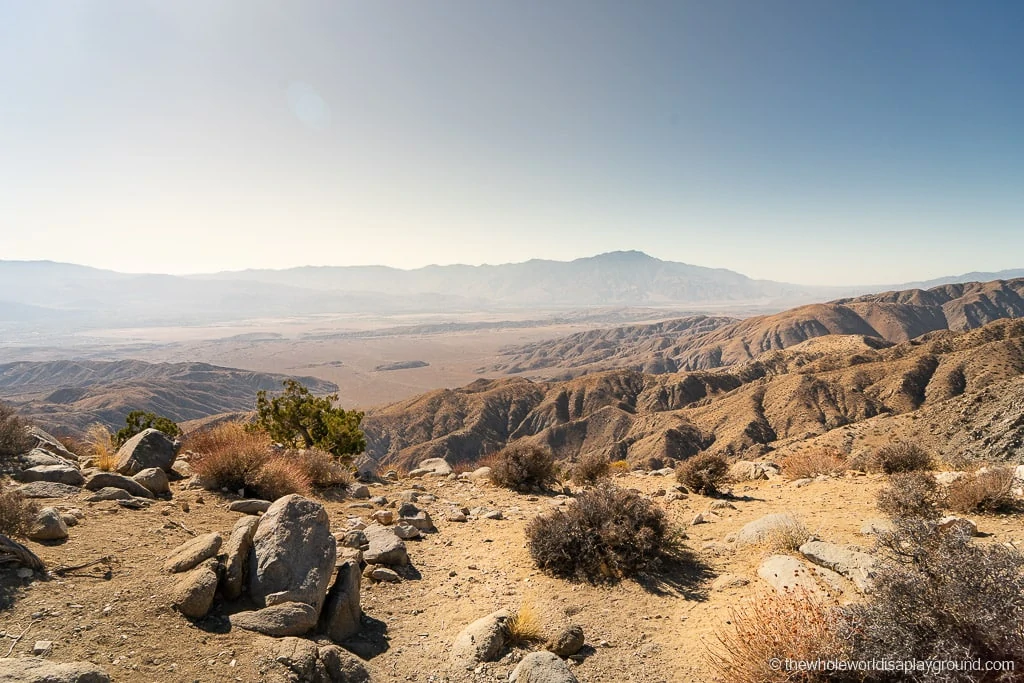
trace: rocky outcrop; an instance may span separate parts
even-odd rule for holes
[[[813,576],[810,568],[805,563],[794,557],[787,555],[773,555],[764,560],[758,568],[758,576],[764,580],[780,594],[802,594],[821,595],[822,591]]]
[[[360,596],[360,573],[358,563],[351,561],[346,561],[339,566],[335,580],[327,595],[320,618],[320,630],[328,635],[335,642],[340,643],[359,632],[361,615]]]
[[[172,573],[178,573],[190,570],[206,560],[215,557],[222,544],[223,538],[220,533],[214,532],[191,539],[174,550],[168,557],[163,565],[163,570]]]
[[[17,658],[0,658],[0,683],[110,683],[110,677],[102,668],[89,662],[56,662],[37,657],[19,657]]]
[[[470,623],[455,639],[450,657],[450,664],[455,670],[472,669],[482,662],[496,661],[503,649],[506,641],[506,626],[512,615],[506,610],[500,610]]]
[[[179,444],[163,433],[155,429],[146,429],[133,437],[123,444],[116,454],[116,464],[115,468],[118,473],[130,476],[143,470],[156,467],[167,473],[171,470],[177,455]]]
[[[799,552],[811,561],[820,566],[833,571],[845,577],[854,583],[859,591],[864,592],[870,590],[874,575],[875,561],[871,555],[855,549],[821,541],[810,541],[800,546]]]
[[[221,589],[226,600],[235,600],[241,596],[245,588],[248,575],[248,563],[254,537],[259,521],[258,517],[241,517],[233,528],[227,541],[224,545],[223,560],[224,569]]]
[[[738,532],[736,540],[738,545],[753,545],[764,542],[777,531],[800,526],[799,522],[790,513],[776,513],[764,516],[747,524]]]
[[[566,663],[556,654],[546,651],[527,654],[509,676],[509,683],[578,683],[578,679],[573,674]]]
[[[303,603],[312,607],[315,614],[319,614],[334,570],[336,557],[336,542],[331,534],[328,514],[321,504],[293,493],[275,501],[260,520],[253,541],[249,564],[249,594],[258,606],[269,606],[291,602]]]
[[[169,482],[166,472],[162,469],[153,467],[145,469],[135,474],[132,479],[143,486],[153,494],[158,496],[170,493]]]

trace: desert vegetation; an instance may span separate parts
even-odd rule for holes
[[[6,486],[0,481],[0,534],[15,537],[26,536],[39,508],[35,502],[25,498],[11,487]]]
[[[284,383],[284,392],[272,397],[265,391],[258,391],[256,405],[257,416],[254,428],[263,430],[274,440],[294,448],[318,448],[331,454],[340,460],[351,461],[351,456],[362,452],[366,446],[365,438],[360,428],[364,413],[357,411],[347,411],[334,405],[338,398],[336,394],[321,397],[313,395],[310,390],[294,379],[286,379]]]
[[[915,443],[907,441],[895,441],[878,448],[868,455],[865,464],[866,471],[890,474],[931,469],[935,463],[931,454],[921,446]]]
[[[27,422],[21,418],[13,407],[4,403],[0,403],[0,459],[8,458],[19,454],[30,448],[31,442],[26,433]]]
[[[613,582],[655,567],[662,556],[674,548],[675,539],[662,509],[635,491],[619,488],[610,483],[602,483],[581,493],[567,510],[559,510],[536,517],[525,527],[530,554],[539,568],[558,577],[591,582]]]
[[[570,470],[570,478],[572,482],[578,485],[591,485],[595,484],[602,479],[609,477],[611,472],[610,463],[607,458],[595,453],[583,456],[578,462],[571,465]]]
[[[553,454],[549,450],[533,444],[515,442],[500,451],[489,460],[491,470],[490,477],[492,482],[499,486],[520,492],[540,491],[555,484],[558,479],[558,468]]]
[[[132,410],[125,418],[125,426],[118,430],[113,438],[114,446],[118,448],[130,439],[144,430],[152,428],[162,432],[170,437],[178,437],[181,433],[181,429],[174,421],[169,418],[141,410]]]
[[[837,452],[829,449],[813,449],[792,454],[786,457],[781,463],[783,474],[790,480],[813,478],[820,475],[830,475],[844,471],[847,467],[847,460]]]
[[[889,517],[898,519],[909,518],[935,519],[939,517],[941,497],[939,487],[933,475],[927,472],[913,471],[890,475],[887,482],[879,492],[877,498],[879,509]]]
[[[1015,471],[1013,467],[1002,465],[987,466],[975,473],[968,473],[950,483],[945,493],[945,506],[952,511],[963,513],[1002,513],[1016,511],[1020,506],[1020,502],[1013,494]]]
[[[683,462],[676,470],[676,476],[678,481],[692,491],[703,495],[712,496],[720,493],[721,487],[729,481],[729,462],[721,454],[706,452],[696,455]]]

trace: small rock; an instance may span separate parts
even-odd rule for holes
[[[256,515],[260,513],[265,513],[271,505],[270,501],[255,499],[245,499],[231,502],[228,506],[228,510],[232,512],[236,512],[249,515]]]
[[[257,632],[274,637],[299,636],[308,632],[316,626],[318,619],[317,611],[310,604],[294,602],[284,602],[253,611],[240,612],[229,616],[231,626]]]
[[[394,570],[381,566],[367,565],[363,573],[365,577],[376,582],[382,582],[399,583],[402,579]]]
[[[370,499],[370,488],[364,484],[351,485],[349,489],[349,496],[355,499]]]
[[[142,485],[154,495],[161,495],[170,493],[168,477],[164,470],[157,468],[147,468],[135,474],[132,479]]]
[[[949,516],[941,518],[937,523],[937,528],[943,532],[955,530],[966,536],[971,537],[978,535],[977,525],[971,520],[963,517],[955,516]]]
[[[576,654],[581,650],[585,643],[584,633],[582,627],[578,625],[571,625],[562,629],[546,643],[545,648],[550,651],[563,658],[569,657]]]
[[[504,647],[506,639],[506,625],[511,616],[507,610],[501,610],[476,620],[467,626],[455,639],[450,657],[451,666],[456,669],[472,669],[482,662],[495,661]]]
[[[28,538],[35,541],[49,541],[62,540],[68,538],[68,529],[59,511],[51,507],[41,509],[37,513],[27,534]]]
[[[225,599],[234,600],[240,597],[246,585],[248,577],[248,564],[254,536],[259,522],[257,517],[247,516],[239,519],[234,526],[230,535],[224,546],[224,569],[221,589]]]
[[[216,560],[211,558],[182,576],[171,589],[171,603],[173,607],[187,617],[199,619],[206,616],[212,606],[218,583],[221,570],[221,566]]]
[[[515,668],[509,676],[509,683],[578,683],[578,679],[573,674],[566,663],[552,652],[542,651],[527,654]]]
[[[371,515],[371,519],[379,524],[387,526],[394,522],[394,512],[391,510],[378,510]]]
[[[41,656],[49,653],[52,649],[53,643],[49,640],[40,640],[36,641],[32,649],[32,655]]]
[[[169,555],[163,566],[164,571],[172,573],[178,573],[190,570],[206,560],[215,556],[222,545],[223,539],[220,533],[214,532],[191,539],[178,547]]]
[[[335,580],[328,592],[320,617],[320,629],[330,637],[334,642],[339,643],[353,636],[359,631],[361,614],[360,597],[360,575],[358,563],[347,562],[339,566]]]
[[[712,583],[711,588],[715,591],[723,591],[737,588],[745,586],[750,583],[749,579],[735,574],[726,573],[719,576]]]
[[[410,540],[420,538],[421,534],[420,530],[408,522],[409,521],[404,519],[399,523],[393,526],[393,533],[400,539],[405,540]]]

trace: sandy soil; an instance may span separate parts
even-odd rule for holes
[[[686,528],[697,512],[706,511],[713,500],[695,495],[665,505],[672,522],[685,529],[698,562],[649,578],[603,587],[575,584],[541,574],[533,566],[525,545],[523,525],[536,514],[550,509],[556,501],[550,496],[525,496],[469,482],[419,480],[438,501],[420,506],[431,512],[439,531],[408,545],[414,569],[401,584],[363,584],[362,608],[371,621],[366,642],[382,652],[369,661],[376,681],[504,680],[522,653],[515,653],[475,674],[450,676],[444,665],[454,637],[469,622],[502,607],[514,609],[528,601],[540,612],[548,633],[571,621],[583,626],[588,646],[586,659],[574,668],[580,681],[714,681],[706,660],[706,648],[736,605],[766,589],[755,574],[763,549],[719,553],[709,545],[766,513],[792,511],[823,540],[871,545],[858,531],[866,519],[879,516],[872,503],[881,479],[870,476],[831,479],[796,488],[781,480],[736,485],[734,508],[717,510],[721,520]],[[172,611],[165,596],[172,579],[159,570],[163,557],[195,532],[228,531],[239,516],[224,509],[227,498],[207,492],[181,491],[175,486],[173,499],[139,511],[124,510],[111,503],[80,504],[73,501],[51,501],[61,508],[80,507],[86,516],[62,545],[30,545],[52,568],[79,564],[107,556],[111,560],[46,581],[24,581],[0,572],[0,599],[5,604],[0,631],[23,637],[13,647],[13,655],[28,654],[37,640],[53,640],[52,660],[89,660],[104,666],[116,681],[273,681],[273,639],[228,628],[224,612],[245,607],[217,605],[209,618],[193,623]],[[1024,543],[1024,528],[1018,518],[982,517],[975,520],[992,541]],[[467,523],[447,523],[444,513],[454,504],[502,509],[505,520],[472,519]],[[651,494],[675,481],[653,476],[623,475],[616,482]],[[370,512],[343,501],[326,503],[334,530],[341,530],[347,517]],[[713,578],[727,572],[750,578],[750,585],[719,592],[710,589]],[[372,486],[372,493],[394,499],[414,482]],[[14,641],[2,638],[3,651]]]

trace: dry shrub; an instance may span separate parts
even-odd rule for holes
[[[27,422],[17,414],[14,408],[4,403],[0,403],[0,459],[21,455],[31,449],[32,440],[26,432]]]
[[[889,474],[932,469],[934,462],[932,456],[924,449],[916,443],[903,441],[895,441],[877,449],[867,457],[867,471]]]
[[[34,501],[25,498],[15,490],[6,488],[0,483],[0,534],[14,537],[23,536],[28,532],[39,510],[38,506]]]
[[[762,547],[771,552],[795,552],[813,536],[812,532],[801,522],[797,521],[790,524],[781,524],[772,528],[763,538],[759,544]]]
[[[816,450],[794,453],[786,457],[781,463],[783,472],[788,479],[792,480],[812,478],[822,475],[830,475],[842,472],[848,467],[847,460],[834,451],[826,450]]]
[[[573,482],[578,485],[592,485],[610,476],[610,463],[606,458],[597,454],[590,454],[585,456],[578,462],[572,465],[570,472],[570,477]]]
[[[877,497],[877,507],[888,516],[895,519],[913,517],[925,519],[937,519],[939,515],[939,495],[938,486],[935,479],[931,474],[923,472],[907,472],[890,475],[887,485],[879,490]]]
[[[655,567],[663,554],[674,549],[675,542],[663,510],[635,491],[619,488],[609,482],[604,482],[581,494],[566,508],[536,517],[525,527],[529,550],[536,564],[541,570],[562,578],[592,582],[613,582]]]
[[[271,439],[265,432],[248,430],[242,423],[224,423],[198,433],[191,434],[185,439],[189,450],[193,452],[189,464],[194,471],[209,482],[210,486],[235,491],[246,488],[254,481],[258,471],[271,457]]]
[[[557,470],[555,460],[551,451],[532,444],[513,443],[496,454],[491,465],[491,480],[495,485],[521,492],[525,492],[543,489],[557,482]]]
[[[617,475],[626,474],[631,471],[631,466],[627,460],[617,460],[609,463],[609,473],[612,475]]]
[[[284,455],[279,455],[272,457],[263,463],[260,467],[251,477],[246,486],[247,490],[253,495],[264,500],[274,501],[283,496],[291,494],[297,494],[308,496],[312,491],[312,483],[302,464]]]
[[[328,489],[338,487],[347,487],[354,482],[354,477],[350,468],[342,464],[331,454],[319,449],[310,449],[287,454],[283,456],[294,460],[303,471],[310,482],[312,487],[316,489]]]
[[[839,608],[815,596],[796,593],[782,594],[761,595],[749,605],[731,610],[730,628],[717,634],[717,643],[710,648],[709,660],[720,679],[732,683],[768,683],[796,681],[830,681],[836,679],[826,672],[790,672],[772,667],[772,662],[780,660],[812,661],[844,658],[846,652],[841,636],[843,620]]]
[[[512,618],[507,621],[505,629],[507,642],[514,647],[526,647],[534,643],[544,640],[542,623],[539,613],[531,602],[523,602]]]
[[[1012,493],[1015,471],[1013,467],[1005,466],[991,466],[973,476],[965,475],[949,484],[945,494],[945,506],[951,510],[962,513],[990,513],[1015,511],[1019,506],[1019,502]]]
[[[694,456],[685,461],[677,468],[676,473],[677,480],[692,491],[702,495],[717,495],[721,486],[728,482],[729,464],[723,456],[705,452]]]
[[[857,659],[918,660],[962,660],[1011,661],[1015,663],[1016,674],[993,675],[987,678],[975,671],[945,672],[945,677],[920,679],[951,681],[1014,680],[1024,668],[1024,556],[1000,544],[976,544],[965,534],[939,532],[933,522],[905,519],[896,521],[896,530],[880,536],[881,561],[872,593],[866,602],[846,608],[850,637]]]
[[[111,471],[115,468],[117,460],[113,442],[113,436],[107,427],[99,423],[93,423],[87,430],[84,438],[87,453],[93,460],[93,465],[103,471]]]

